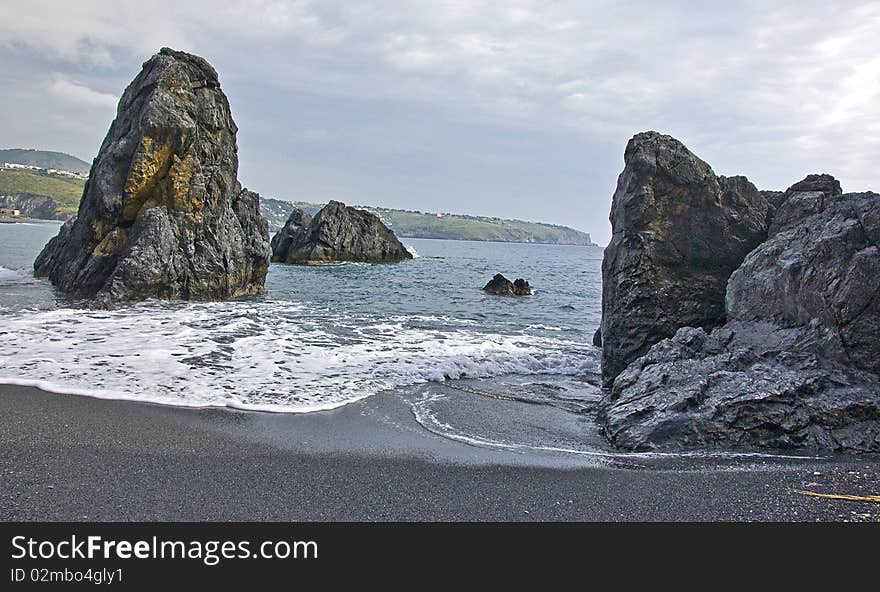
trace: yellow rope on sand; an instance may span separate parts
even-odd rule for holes
[[[803,495],[820,498],[853,501],[880,503],[880,495],[861,496],[841,494],[826,494],[803,490],[793,490],[793,492]]]

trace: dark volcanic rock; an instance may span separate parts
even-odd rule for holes
[[[20,210],[22,216],[25,217],[39,219],[56,219],[56,203],[50,196],[27,193],[7,195],[0,195],[0,208],[13,209]]]
[[[532,293],[529,283],[523,279],[516,279],[514,282],[514,295],[521,296],[527,295],[531,295]]]
[[[501,274],[497,274],[484,286],[483,290],[492,295],[513,296],[524,296],[532,294],[529,283],[525,280],[520,278],[512,282]]]
[[[821,327],[782,328],[770,323],[734,321],[708,334],[701,328],[683,328],[671,339],[662,341],[618,376],[614,386],[614,400],[600,415],[607,438],[618,447],[633,450],[675,450],[698,447],[758,447],[880,451],[880,389],[876,375],[836,362],[841,346],[835,335]]]
[[[211,300],[232,298],[262,292],[270,253],[266,222],[259,214],[257,194],[242,189],[236,179],[238,166],[236,140],[237,129],[213,68],[202,58],[165,48],[144,64],[141,72],[124,92],[114,121],[93,164],[77,217],[52,239],[35,262],[35,273],[46,276],[61,290],[74,297],[96,298],[102,302],[156,298]]]
[[[785,192],[781,191],[771,190],[760,190],[761,195],[766,199],[774,211],[781,205],[783,197]]]
[[[793,185],[775,200],[775,210],[768,234],[771,236],[799,224],[801,220],[824,209],[826,201],[842,196],[842,191],[839,183],[832,175],[822,174],[814,174],[808,176],[803,180]]]
[[[602,418],[608,438],[619,447],[634,449],[672,449],[708,445],[789,447],[880,451],[880,218],[880,196],[873,193],[840,195],[833,182],[821,191],[789,191],[777,214],[780,230],[749,254],[729,280],[726,300],[728,323],[708,335],[700,328],[681,328],[673,338],[659,343],[617,377]]]
[[[690,326],[711,328],[725,321],[724,300],[727,279],[751,250],[766,238],[769,203],[745,177],[717,177],[709,166],[672,137],[647,131],[632,138],[626,148],[624,169],[619,178],[611,209],[612,237],[603,259],[602,375],[606,387],[632,361],[646,353],[652,345],[675,334],[680,327]]]
[[[823,205],[817,210],[791,207],[791,202],[800,196],[817,194],[797,193],[783,204],[778,216],[786,210],[795,211],[803,217],[788,219],[781,230],[749,254],[741,267],[731,276],[727,292],[727,312],[731,319],[746,321],[756,320],[771,321],[783,327],[820,326],[831,330],[841,341],[845,355],[841,360],[874,372],[880,372],[880,196],[874,193],[850,194],[822,199]]]
[[[296,264],[312,264],[339,261],[368,262],[389,262],[411,259],[412,255],[390,230],[374,214],[348,206],[340,202],[331,201],[311,219],[299,209],[293,211],[284,228],[272,238],[273,253],[271,261]]]
[[[299,208],[295,208],[288,218],[283,228],[274,235],[271,241],[271,245],[273,256],[273,261],[275,261],[275,254],[287,253],[291,248],[292,243],[295,237],[310,225],[312,217]]]

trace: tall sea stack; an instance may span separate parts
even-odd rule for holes
[[[215,70],[201,57],[164,48],[148,61],[121,97],[116,116],[93,163],[76,218],[66,223],[34,262],[35,274],[48,277],[57,288],[71,297],[93,299],[104,303],[152,298],[206,300],[221,300],[263,292],[270,254],[267,223],[259,213],[259,195],[242,188],[237,179],[238,166],[235,124]]]
[[[604,254],[601,338],[603,383],[608,387],[629,363],[646,353],[651,346],[686,326],[710,328],[723,324],[725,317],[724,305],[727,280],[749,252],[766,238],[770,205],[753,184],[743,177],[717,177],[711,167],[692,153],[677,139],[654,132],[644,132],[633,137],[626,146],[624,170],[619,177],[611,208],[612,238]]]

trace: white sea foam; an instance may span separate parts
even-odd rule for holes
[[[341,313],[291,302],[254,302],[173,304],[152,302],[117,310],[60,309],[9,314],[0,328],[0,382],[33,385],[51,391],[197,407],[216,406],[279,412],[309,412],[337,407],[387,389],[426,382],[462,378],[484,378],[509,374],[577,374],[597,369],[595,354],[589,346],[557,339],[483,333],[466,324],[445,323],[432,330],[428,317],[396,316],[384,319]]]
[[[403,243],[404,246],[407,250],[412,256],[414,258],[420,258],[421,256],[415,248],[411,244]]]
[[[0,286],[6,286],[30,284],[36,283],[37,281],[31,273],[21,270],[16,270],[10,269],[0,266]]]

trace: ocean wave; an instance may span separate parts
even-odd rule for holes
[[[413,258],[420,258],[422,257],[415,248],[411,244],[403,243],[402,243],[406,250],[411,254]]]
[[[427,394],[409,403],[414,420],[427,431],[437,436],[472,446],[485,448],[524,452],[538,452],[589,457],[601,461],[676,458],[724,459],[747,458],[793,460],[794,459],[814,459],[819,457],[814,456],[765,452],[743,451],[715,451],[649,452],[621,452],[587,447],[542,445],[516,440],[505,441],[488,435],[473,433],[454,425],[450,421],[442,419],[432,404],[446,400],[445,395]]]
[[[24,270],[10,269],[0,266],[0,286],[8,286],[32,284],[39,282],[30,272]]]
[[[484,333],[466,324],[448,323],[431,327],[418,317],[396,316],[384,319],[344,313],[294,302],[266,301],[219,303],[171,303],[151,302],[115,310],[56,309],[7,315],[0,340],[0,382],[33,385],[51,391],[197,407],[222,406],[261,411],[304,412],[331,409],[396,387],[464,378],[485,378],[513,374],[549,374],[572,375],[595,371],[599,365],[592,346],[554,338]]]

